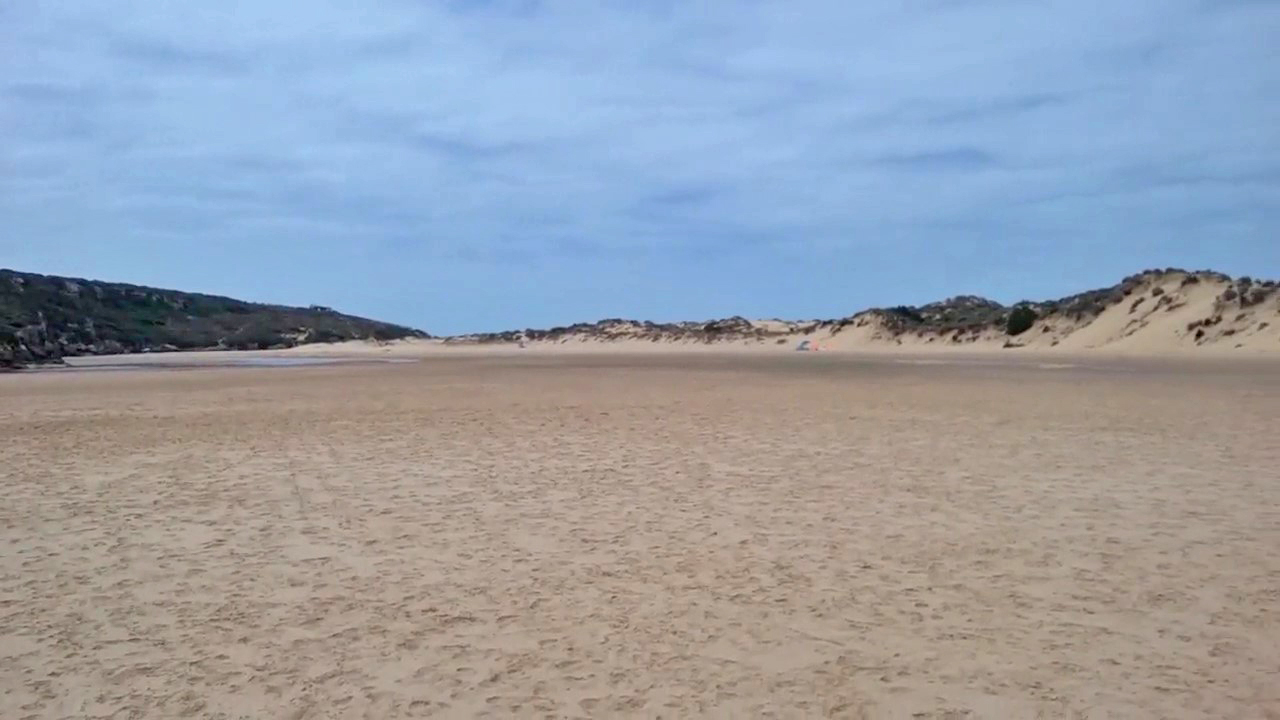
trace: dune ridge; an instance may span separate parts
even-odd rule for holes
[[[438,341],[443,346],[502,346],[585,348],[595,346],[637,349],[647,344],[659,348],[697,347],[778,347],[789,349],[806,340],[823,350],[887,349],[1059,349],[1067,351],[1102,349],[1138,353],[1161,353],[1212,348],[1266,352],[1280,351],[1280,283],[1246,277],[1234,278],[1216,271],[1149,270],[1129,277],[1113,286],[1050,301],[1026,301],[1008,305],[970,294],[918,307],[871,308],[842,318],[810,321],[754,320],[738,317],[702,322],[659,323],[615,318],[541,330],[534,329],[455,336]],[[1027,328],[1011,326],[1010,319],[1016,312],[1031,320]]]

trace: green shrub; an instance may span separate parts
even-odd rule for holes
[[[1023,333],[1030,329],[1038,318],[1036,311],[1027,305],[1015,307],[1009,314],[1006,324],[1006,330],[1008,335],[1015,336]]]
[[[888,309],[887,312],[912,323],[920,323],[924,321],[923,316],[914,308],[907,306],[896,306]]]

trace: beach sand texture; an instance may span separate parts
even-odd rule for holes
[[[384,718],[425,717],[1276,718],[1280,704],[1280,365],[1258,362],[1091,360],[917,361],[828,355],[439,356],[419,363],[282,368],[53,372],[0,377],[0,494],[0,718]]]

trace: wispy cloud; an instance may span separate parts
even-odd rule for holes
[[[1276,234],[1280,146],[1280,76],[1273,50],[1280,4],[1255,0],[1142,0],[1127,3],[871,2],[548,3],[530,0],[384,1],[353,5],[335,0],[165,4],[136,0],[6,5],[0,50],[0,251],[11,265],[344,306],[444,331],[587,318],[598,312],[701,316],[738,303],[733,312],[821,316],[864,304],[974,291],[1029,295],[1106,281],[1138,264],[1223,265],[1245,256],[1280,273]],[[1015,244],[1049,272],[1029,279],[1025,265],[989,259],[1002,244]],[[921,297],[904,297],[895,276],[910,274]]]
[[[1068,102],[1068,95],[1061,93],[1033,93],[1017,96],[996,98],[971,102],[952,109],[940,111],[928,118],[930,122],[943,124],[992,120],[1042,109],[1062,106]]]
[[[164,39],[155,38],[119,36],[110,41],[110,52],[116,58],[142,72],[153,73],[187,73],[242,74],[251,67],[251,58],[248,53],[232,51],[219,51],[186,47]]]
[[[875,164],[882,166],[924,172],[954,170],[972,170],[993,167],[996,163],[996,158],[990,153],[977,147],[957,147],[947,149],[885,155],[875,158]]]

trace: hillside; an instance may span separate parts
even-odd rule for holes
[[[428,336],[418,330],[347,315],[322,307],[301,308],[251,303],[224,297],[114,283],[0,270],[0,367],[52,361],[67,356],[203,349],[261,349],[358,339],[388,340]]]
[[[703,322],[658,323],[617,319],[554,328],[461,336],[445,340],[446,345],[469,345],[523,342],[528,345],[708,345],[784,346],[806,340],[823,349],[926,348],[975,348],[1012,349],[1027,347],[1078,350],[1100,348],[1152,352],[1211,347],[1280,351],[1280,286],[1276,282],[1232,277],[1214,271],[1149,270],[1129,277],[1112,286],[1053,300],[1025,301],[1007,305],[970,294],[920,306],[874,308],[836,319],[805,321],[752,321],[739,317]]]

